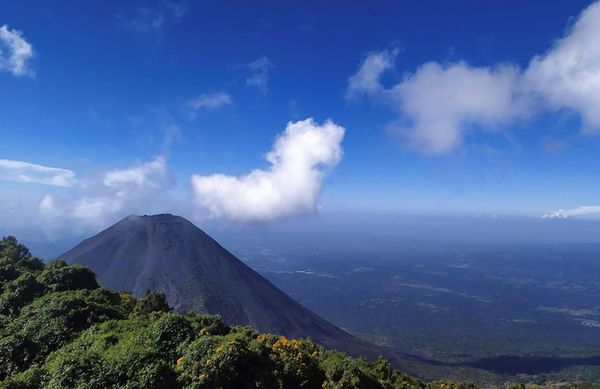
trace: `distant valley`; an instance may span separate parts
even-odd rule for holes
[[[452,374],[465,378],[502,381],[507,377],[523,375],[532,381],[562,378],[597,380],[600,376],[600,266],[597,260],[600,254],[600,244],[503,244],[487,245],[398,243],[396,248],[387,247],[378,251],[370,249],[368,253],[348,248],[319,248],[308,245],[302,251],[280,243],[255,250],[247,239],[234,248],[243,260],[301,303],[350,332],[393,349],[400,355],[415,355],[415,370],[420,374],[434,378]]]

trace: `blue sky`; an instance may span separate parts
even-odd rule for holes
[[[600,4],[587,1],[539,1],[520,2],[440,1],[388,2],[260,2],[249,7],[245,2],[74,2],[68,7],[58,2],[7,2],[2,5],[0,39],[0,211],[12,217],[0,221],[2,231],[28,224],[46,231],[67,226],[96,229],[130,213],[176,212],[198,220],[221,220],[234,223],[265,222],[336,210],[434,214],[539,216],[562,209],[553,216],[585,216],[598,213],[600,201],[600,116],[594,111],[600,104],[600,49],[592,49],[600,38],[600,30],[592,21],[600,15]]]

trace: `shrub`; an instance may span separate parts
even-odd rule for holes
[[[46,265],[44,269],[37,278],[40,283],[44,285],[48,293],[60,291],[84,289],[95,289],[99,287],[94,273],[86,267],[79,265],[67,265],[63,260],[55,260]]]

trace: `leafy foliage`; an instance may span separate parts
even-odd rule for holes
[[[123,318],[127,315],[118,304],[118,300],[113,293],[103,289],[85,290],[56,292],[45,295],[35,300],[30,304],[22,309],[21,313],[7,324],[0,333],[0,378],[22,370],[31,364],[43,362],[46,356],[71,341],[82,331],[94,324],[117,318]]]
[[[63,260],[55,260],[45,266],[44,270],[38,275],[38,281],[43,284],[47,292],[65,291],[69,290],[86,289],[95,289],[99,287],[93,272],[84,266],[76,265],[67,265]]]
[[[11,236],[0,241],[0,388],[232,388],[326,388],[330,389],[363,388],[470,388],[469,384],[457,384],[442,382],[427,384],[394,370],[383,358],[374,363],[325,349],[309,340],[299,340],[267,334],[260,334],[248,327],[228,327],[218,317],[191,313],[184,316],[171,312],[164,295],[150,292],[138,301],[127,292],[115,293],[102,288],[97,284],[94,274],[86,268],[57,261],[44,265]]]
[[[134,306],[134,312],[136,315],[145,316],[149,315],[152,312],[168,312],[171,310],[166,300],[166,295],[159,293],[153,293],[150,291],[146,291],[145,296],[136,302]]]
[[[13,316],[19,313],[20,309],[31,302],[37,297],[43,294],[44,288],[42,284],[38,282],[35,276],[29,273],[25,273],[13,280],[5,283],[2,295],[0,295],[0,314],[8,316]]]

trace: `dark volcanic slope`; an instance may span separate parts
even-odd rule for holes
[[[184,218],[167,214],[152,216],[130,216],[93,237],[89,238],[61,256],[68,262],[89,266],[97,275],[100,283],[109,288],[119,290],[128,290],[139,297],[148,289],[164,292],[171,306],[180,311],[196,310],[213,314],[220,314],[229,325],[249,325],[262,332],[281,334],[291,337],[308,337],[327,346],[353,353],[366,351],[355,338],[313,313],[285,294],[226,250],[208,235]]]

